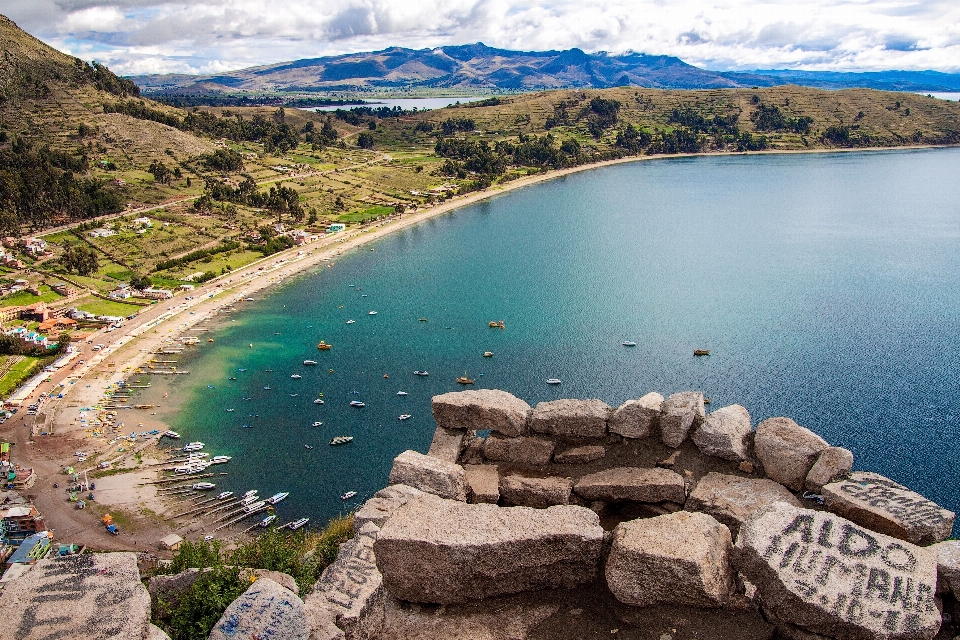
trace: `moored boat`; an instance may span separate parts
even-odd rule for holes
[[[332,346],[331,344],[325,343],[326,342],[322,340],[318,343],[317,348],[320,350],[330,350]]]
[[[562,383],[563,382],[559,379],[555,378],[551,378],[546,380],[546,383],[550,385],[558,385]]]
[[[270,515],[263,519],[258,525],[260,527],[266,527],[278,518],[276,515]]]
[[[314,366],[318,364],[317,361],[309,360],[304,360],[302,365],[309,366]]]
[[[289,492],[279,492],[268,498],[264,501],[274,505],[285,499],[289,496]]]
[[[301,518],[289,524],[289,530],[295,530],[301,528],[309,522],[309,518]]]
[[[356,320],[350,319],[347,321],[346,320],[346,324],[354,324]]]
[[[492,328],[497,328],[504,329],[505,327],[503,319],[498,321],[490,321],[489,323],[489,327]]]
[[[377,312],[372,310],[368,312],[368,315],[377,315]]]
[[[210,464],[221,464],[229,462],[232,458],[231,456],[223,455],[217,455],[210,459]]]
[[[291,377],[291,379],[301,379],[302,377],[301,375],[297,374],[293,374],[289,377]]]
[[[317,398],[312,402],[315,404],[320,405],[324,404],[324,401],[322,399],[318,398]]]
[[[346,444],[353,441],[354,437],[352,436],[336,436],[330,440],[330,445],[334,446]]]
[[[364,403],[360,401],[355,400],[350,402],[350,406],[357,408],[361,408],[365,407],[365,403]]]
[[[243,510],[244,512],[249,513],[259,510],[266,506],[266,502],[261,500],[262,501],[253,502],[244,507]]]
[[[694,352],[694,356],[709,356],[710,354],[710,350],[700,349],[695,349]]]
[[[402,415],[398,416],[398,420],[403,421],[411,418],[412,416],[409,414],[400,414]]]
[[[623,347],[624,346],[628,347],[632,347],[636,346],[636,343],[632,341],[624,341],[621,343]]]
[[[457,378],[456,381],[458,384],[465,385],[471,385],[475,383],[475,380],[468,377],[467,378],[466,371],[463,376]]]
[[[202,442],[196,441],[198,442],[192,442],[185,446],[181,449],[186,452],[198,451],[204,448],[205,444]]]
[[[317,427],[322,426],[323,423],[320,421],[316,421],[312,423],[313,428],[314,427]]]
[[[209,490],[215,488],[215,484],[207,482],[200,482],[192,485],[192,489],[197,490]]]
[[[348,491],[346,492],[340,496],[341,500],[344,501],[348,500],[356,496],[358,492],[354,491]]]
[[[409,394],[406,392],[401,390],[399,391],[398,391],[396,395],[401,396],[406,396]]]
[[[430,374],[425,370],[415,370],[413,373],[418,376],[427,376]]]
[[[485,351],[483,354],[483,357],[487,357],[488,358],[493,356],[494,355],[493,352],[489,351]]]
[[[167,430],[169,431],[165,431],[162,435],[168,437],[172,439],[178,439],[181,437],[178,433],[171,430]]]

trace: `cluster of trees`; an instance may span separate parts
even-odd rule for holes
[[[458,132],[471,132],[475,130],[475,123],[473,119],[469,118],[449,118],[441,123],[441,130],[442,134],[447,136],[452,135]]]
[[[140,119],[153,121],[196,134],[228,139],[236,142],[245,141],[262,142],[267,152],[271,152],[275,149],[285,152],[296,147],[300,141],[299,133],[281,118],[269,119],[260,114],[247,121],[240,115],[226,115],[219,117],[207,111],[193,110],[182,117],[178,114],[150,107],[142,100],[130,100],[104,104],[104,113],[120,113]]]
[[[810,127],[815,120],[809,116],[790,117],[784,114],[777,105],[769,105],[759,102],[755,111],[749,116],[758,131],[788,131],[805,135],[809,133]]]
[[[66,243],[60,261],[68,273],[76,273],[82,276],[86,276],[99,270],[99,261],[96,250],[84,243]]]
[[[677,124],[686,128],[694,134],[723,135],[729,135],[736,136],[739,132],[738,125],[739,113],[733,113],[725,115],[716,114],[711,117],[705,116],[695,109],[688,107],[681,109],[674,108],[667,121],[672,124]]]
[[[244,180],[235,188],[226,183],[211,178],[206,181],[205,194],[194,203],[195,210],[206,212],[213,210],[213,201],[228,202],[266,209],[278,214],[279,219],[284,214],[289,214],[294,220],[299,221],[306,217],[299,199],[299,195],[295,189],[281,185],[277,186],[271,186],[268,191],[261,192],[257,190],[257,184],[250,175],[244,175]]]
[[[0,149],[0,229],[6,235],[19,235],[21,226],[26,225],[36,228],[47,226],[56,220],[80,220],[117,212],[124,208],[121,196],[101,180],[78,178],[73,174],[89,170],[89,160],[82,151],[74,154],[53,150],[45,146],[36,146],[22,139],[14,139],[8,148]]]
[[[156,182],[162,184],[170,184],[174,178],[180,178],[182,175],[181,169],[177,167],[173,170],[170,169],[160,161],[154,160],[147,170],[153,175]]]
[[[330,116],[328,116],[319,130],[316,129],[314,122],[307,122],[304,128],[305,140],[308,143],[321,148],[332,145],[338,141],[340,135],[332,125]]]
[[[148,276],[134,273],[130,279],[130,286],[138,290],[142,291],[149,288],[153,285],[152,279]]]
[[[58,337],[55,349],[51,349],[38,345],[29,345],[12,335],[0,334],[0,355],[17,355],[37,357],[46,357],[59,355],[65,351],[71,340],[70,335],[66,333],[61,333]]]
[[[118,77],[105,66],[95,62],[91,64],[75,58],[75,64],[83,79],[98,89],[122,97],[132,96],[139,97],[140,89],[132,80]]]
[[[510,166],[520,166],[544,168],[557,168],[574,166],[583,162],[581,146],[576,140],[565,140],[558,147],[556,138],[552,134],[548,133],[541,137],[521,134],[516,144],[504,141],[500,141],[491,146],[487,141],[462,140],[453,138],[440,138],[434,148],[437,155],[448,159],[439,167],[442,174],[465,179],[470,171],[480,176],[480,186],[488,185],[492,179],[503,175]]]
[[[205,166],[212,170],[226,172],[235,172],[242,171],[244,167],[242,155],[238,152],[234,150],[221,148],[210,154],[203,156],[202,161]]]
[[[559,102],[554,108],[554,114],[546,119],[545,126],[548,130],[558,126],[570,126],[585,119],[587,128],[591,135],[596,139],[600,139],[605,130],[615,127],[618,121],[621,105],[619,101],[612,99],[607,99],[596,96],[588,104],[580,109],[575,115],[571,115],[571,109],[579,105],[580,101],[572,100]]]
[[[182,267],[192,262],[223,253],[238,249],[242,246],[241,243],[233,241],[223,241],[220,245],[212,248],[193,251],[181,257],[167,260],[157,263],[156,268],[157,271]],[[131,286],[138,288],[131,279]]]

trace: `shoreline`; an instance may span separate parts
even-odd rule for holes
[[[768,151],[743,153],[681,154],[627,157],[526,176],[505,184],[457,197],[429,208],[356,229],[345,235],[338,234],[258,260],[238,270],[211,280],[187,295],[152,305],[113,334],[99,334],[95,340],[113,342],[104,350],[93,355],[76,371],[60,377],[66,384],[63,399],[48,402],[49,431],[70,441],[66,447],[47,446],[48,439],[32,440],[28,457],[17,461],[37,468],[40,479],[31,493],[38,494],[38,505],[52,527],[59,530],[96,531],[90,545],[131,549],[124,538],[112,538],[106,535],[96,518],[73,511],[73,505],[65,501],[61,490],[52,489],[60,468],[72,463],[70,454],[74,446],[83,449],[94,447],[105,451],[106,438],[96,439],[83,438],[85,426],[74,417],[79,407],[95,406],[104,396],[105,387],[116,380],[129,378],[133,369],[144,364],[162,347],[195,326],[216,319],[222,309],[269,287],[280,284],[289,278],[395,232],[504,193],[582,171],[597,169],[616,164],[649,160],[717,156],[908,150],[952,147],[920,145],[905,147]],[[133,506],[162,516],[166,509],[155,489],[131,487]],[[132,539],[134,549],[155,552],[157,540],[165,533],[183,530],[171,521],[153,522],[141,544]],[[144,417],[145,429],[156,428],[163,431],[160,415],[155,420]],[[163,412],[179,410],[178,399],[170,398]],[[143,470],[132,469],[113,478],[132,478]],[[49,383],[45,383],[33,393],[49,390]],[[104,485],[113,485],[108,478],[104,478]]]

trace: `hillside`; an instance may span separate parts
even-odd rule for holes
[[[717,72],[699,68],[674,57],[629,53],[621,55],[588,54],[577,48],[564,51],[519,51],[499,49],[477,44],[417,50],[395,47],[378,51],[300,60],[239,70],[215,75],[144,75],[131,78],[148,95],[170,98],[261,95],[298,95],[331,92],[424,92],[444,90],[458,92],[516,92],[547,89],[633,87],[687,89],[770,87],[792,84],[828,89],[863,88],[897,91],[947,92],[960,90],[960,74],[899,71],[860,73],[778,70],[762,70],[746,72]]]

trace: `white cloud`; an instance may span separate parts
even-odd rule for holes
[[[846,70],[871,70],[895,68],[960,71],[960,2],[953,0],[598,0],[285,0],[79,0],[0,0],[0,11],[48,42],[100,59],[121,73],[218,71],[294,59],[396,46],[420,48],[482,41],[491,46],[515,49],[565,49],[576,46],[588,51],[639,52],[677,56],[693,64],[714,69],[746,69],[780,67]]]

